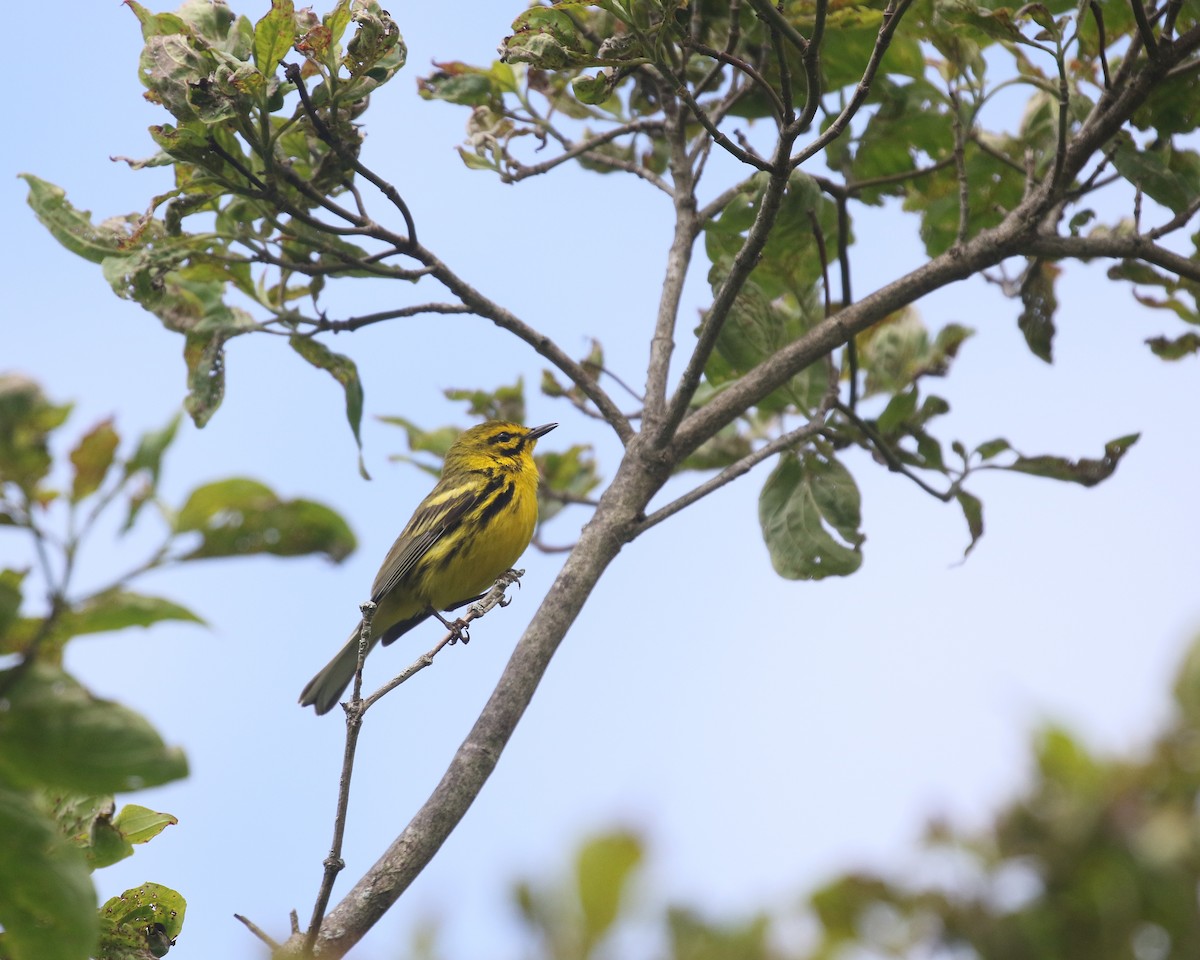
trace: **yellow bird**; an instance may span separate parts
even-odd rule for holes
[[[385,646],[432,615],[451,627],[438,611],[451,610],[479,598],[521,556],[531,540],[536,525],[538,473],[532,453],[538,439],[557,427],[555,422],[532,428],[504,421],[488,421],[464,431],[448,449],[439,481],[418,507],[387,554],[372,586],[371,599],[376,605],[371,626],[370,648],[381,641]],[[305,687],[298,700],[302,706],[312,705],[322,715],[334,706],[353,677],[357,661],[361,620],[342,649]]]

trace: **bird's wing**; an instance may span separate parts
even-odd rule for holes
[[[417,563],[436,544],[459,525],[463,518],[477,505],[495,493],[496,483],[490,480],[485,484],[448,490],[440,497],[437,489],[420,505],[386,556],[373,585],[372,600],[377,603],[409,575]]]

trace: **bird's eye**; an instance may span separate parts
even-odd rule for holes
[[[495,436],[495,441],[501,443],[507,443],[513,439],[512,434],[506,431],[500,433]]]

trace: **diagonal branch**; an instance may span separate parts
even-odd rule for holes
[[[735,256],[729,272],[724,279],[702,324],[695,346],[668,406],[661,433],[662,439],[671,436],[682,420],[699,384],[722,327],[735,301],[757,262],[780,211],[788,182],[787,176],[773,174],[768,181],[759,205],[759,209],[745,241]],[[775,164],[785,158],[790,144],[789,140],[781,137],[774,160]]]
[[[1066,237],[1053,234],[1045,234],[1034,237],[1026,249],[1032,255],[1053,258],[1066,258],[1083,259],[1099,257],[1113,259],[1141,260],[1170,271],[1193,282],[1200,283],[1200,261],[1194,258],[1181,255],[1154,243],[1146,234],[1124,236],[1116,233],[1106,236]]]
[[[890,0],[883,13],[883,17],[869,61],[850,99],[840,113],[820,135],[790,159],[790,167],[795,168],[822,150],[830,143],[838,138],[865,102],[884,55],[904,15],[914,0]]]
[[[462,301],[472,312],[491,321],[497,326],[511,333],[529,345],[564,374],[592,401],[623,443],[627,443],[635,433],[628,419],[598,382],[588,375],[587,371],[547,336],[527,324],[510,311],[498,304],[464,281],[431,251],[417,244],[409,254],[429,268],[430,274]]]
[[[363,164],[328,127],[311,101],[299,65],[288,63],[285,67],[285,78],[295,85],[305,111],[318,135],[336,152],[341,160],[374,185],[398,210],[405,222],[407,231],[407,245],[416,246],[417,242],[415,222],[407,205],[394,186],[377,175]]]
[[[663,124],[662,120],[648,118],[630,122],[576,142],[566,141],[564,152],[550,159],[534,165],[516,164],[512,171],[501,172],[500,178],[502,182],[515,183],[527,178],[543,174],[576,157],[592,152],[597,148],[628,134],[648,133],[661,131]],[[664,192],[670,192],[670,187],[660,178],[648,171],[633,171]],[[599,162],[612,162],[610,158],[600,155],[595,159]]]
[[[684,115],[677,102],[668,98],[664,105],[668,122],[665,131],[669,149],[668,159],[674,187],[675,228],[667,259],[666,270],[650,350],[644,400],[644,423],[656,430],[665,410],[670,363],[675,348],[674,337],[682,295],[696,240],[702,221],[698,218],[695,191],[695,177],[687,149]]]
[[[776,454],[793,448],[819,434],[824,426],[826,417],[836,398],[836,391],[829,391],[808,422],[796,429],[784,434],[723,469],[720,473],[649,515],[630,531],[630,539],[634,539],[654,526],[747,473],[761,462]]]

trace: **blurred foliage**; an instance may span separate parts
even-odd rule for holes
[[[75,637],[170,621],[204,623],[198,615],[170,599],[133,592],[129,583],[151,570],[211,557],[320,554],[339,562],[354,548],[355,540],[342,518],[323,504],[283,499],[258,482],[235,478],[202,485],[174,509],[162,499],[158,487],[165,455],[176,435],[179,417],[139,438],[127,455],[121,455],[122,440],[112,419],[96,424],[73,444],[56,473],[53,453],[71,406],[51,403],[33,380],[0,374],[0,536],[24,539],[28,565],[0,570],[0,649],[12,662],[0,671],[0,956],[4,960],[135,960],[165,956],[182,926],[186,905],[179,893],[153,883],[128,891],[98,908],[90,871],[116,863],[178,820],[134,803],[118,807],[113,796],[185,778],[188,764],[180,748],[168,746],[143,716],[117,703],[95,697],[62,668],[64,646]],[[80,594],[74,580],[78,558],[105,520],[123,536],[152,512],[161,519],[162,537],[145,560],[94,589]],[[41,581],[47,602],[42,613],[22,612],[31,586]]]
[[[797,913],[762,912],[745,919],[715,918],[682,906],[653,906],[644,875],[647,843],[635,833],[619,830],[589,838],[575,854],[573,873],[558,880],[516,882],[512,893],[530,960],[599,960],[606,957],[654,957],[660,960],[857,960],[861,958],[988,960],[1169,960],[1200,956],[1200,638],[1185,659],[1174,686],[1175,716],[1155,740],[1126,757],[1098,756],[1061,726],[1047,726],[1034,737],[1032,782],[980,832],[963,832],[941,821],[929,825],[924,860],[900,877],[858,871],[835,878],[805,898]],[[420,956],[438,957],[436,928],[422,927]],[[923,875],[954,878],[952,885],[911,879]],[[650,942],[663,946],[639,950],[629,945]]]

